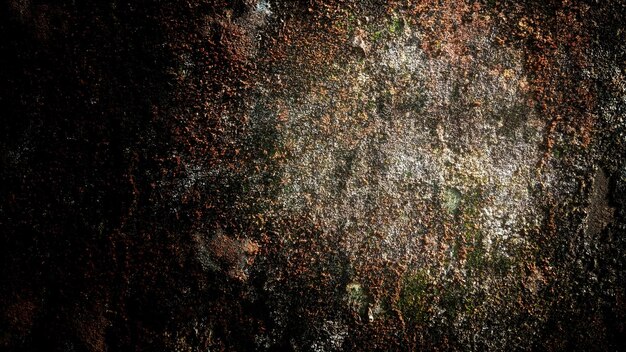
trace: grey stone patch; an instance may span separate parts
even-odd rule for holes
[[[368,306],[368,302],[369,298],[364,288],[358,283],[353,282],[346,286],[346,297],[348,305],[353,311],[360,315],[364,315],[366,311]]]
[[[444,204],[446,209],[448,213],[452,214],[456,213],[459,207],[461,201],[462,195],[458,189],[454,188],[446,188],[444,195]]]
[[[364,31],[358,29],[352,39],[351,44],[353,48],[355,48],[360,49],[361,53],[366,57],[369,53],[371,46],[366,40]]]
[[[589,235],[598,235],[607,225],[613,221],[615,209],[609,205],[608,199],[609,187],[609,180],[603,169],[598,169],[594,177],[591,195],[589,199],[589,205],[587,209],[587,217],[585,218],[584,225],[585,233]]]
[[[345,339],[348,335],[348,329],[346,325],[340,322],[328,320],[323,323],[318,339],[310,345],[310,350],[317,352],[339,351],[343,351],[343,344]]]

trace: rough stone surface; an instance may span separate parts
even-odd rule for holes
[[[10,1],[1,5],[0,20],[0,183],[0,351],[200,351],[625,350],[626,310],[626,1],[352,1],[318,0],[295,2],[266,0],[79,3],[74,1]]]

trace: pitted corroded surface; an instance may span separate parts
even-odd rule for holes
[[[79,351],[132,350],[184,351],[503,350],[624,350],[625,290],[626,120],[624,1],[603,2],[535,1],[504,3],[497,1],[333,1],[284,2],[243,0],[83,5],[74,2],[8,1],[0,14],[1,113],[5,118],[0,141],[2,194],[1,221],[0,349]]]

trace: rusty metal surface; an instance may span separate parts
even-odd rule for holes
[[[238,0],[82,4],[66,1],[6,1],[0,13],[1,206],[0,211],[0,349],[8,351],[207,351],[624,350],[625,305],[626,83],[625,3],[584,1],[314,1],[290,2]]]

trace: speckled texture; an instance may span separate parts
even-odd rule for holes
[[[1,211],[0,349],[10,351],[188,351],[625,350],[626,210],[626,40],[624,1],[352,1],[314,0],[303,2],[239,1],[155,2],[92,4],[13,0],[1,5],[0,22]]]

